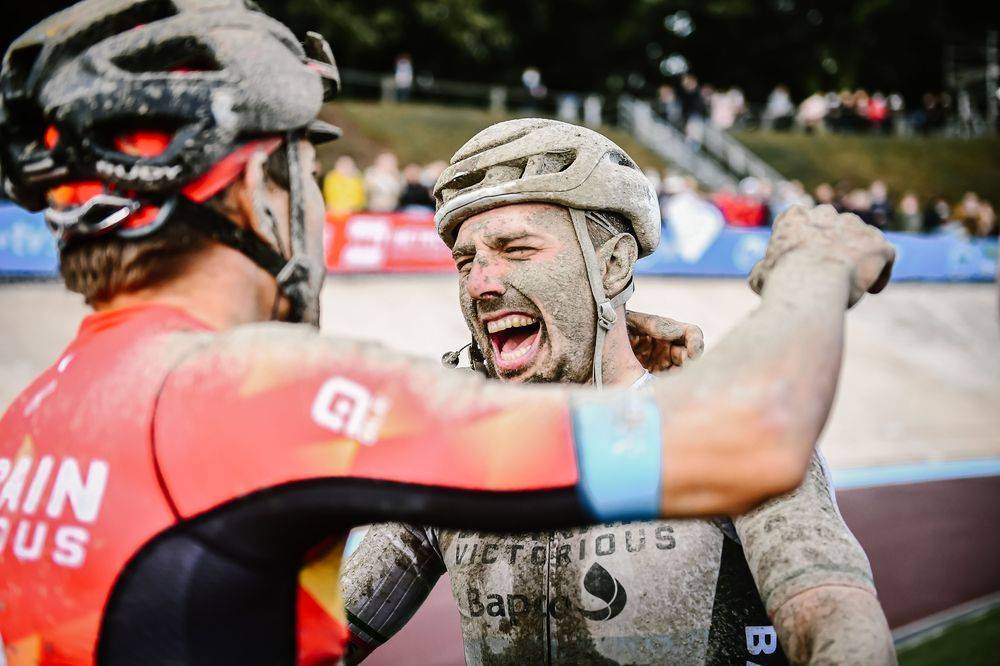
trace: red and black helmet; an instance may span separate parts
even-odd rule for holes
[[[252,153],[261,149],[269,153],[303,136],[318,142],[338,137],[338,129],[316,119],[321,107],[339,88],[339,76],[329,45],[314,32],[301,44],[285,26],[264,14],[249,0],[85,0],[44,20],[12,43],[4,58],[0,79],[0,163],[4,187],[10,197],[29,210],[48,209],[45,217],[64,245],[76,238],[112,233],[125,236],[146,235],[165,223],[174,204],[202,203],[235,179]],[[295,257],[271,257],[266,268],[273,273],[295,273],[287,268]],[[302,201],[293,201],[293,236],[301,234],[300,210]],[[245,244],[238,247],[258,262],[268,251]],[[302,185],[292,183],[293,198]]]
[[[46,207],[48,190],[67,182],[104,181],[119,189],[140,193],[172,192],[201,175],[248,141],[300,129],[335,139],[336,129],[315,120],[322,104],[336,89],[339,77],[328,46],[314,33],[303,47],[286,27],[242,0],[90,0],[75,5],[44,20],[14,42],[5,55],[0,80],[2,161],[9,192],[22,206],[35,210]]]

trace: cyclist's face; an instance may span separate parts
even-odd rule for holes
[[[516,204],[493,209],[470,218],[461,225],[453,252],[459,273],[461,307],[467,323],[492,372],[501,379],[520,382],[585,382],[590,377],[595,333],[595,308],[587,280],[584,262],[567,209],[545,204]]]

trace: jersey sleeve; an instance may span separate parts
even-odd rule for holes
[[[390,520],[490,529],[532,528],[592,522],[598,512],[587,502],[588,492],[602,499],[628,495],[636,486],[626,469],[648,468],[648,460],[633,457],[622,461],[621,477],[606,456],[578,456],[585,450],[603,450],[615,437],[627,444],[632,432],[659,455],[659,427],[639,428],[609,400],[594,398],[572,406],[565,391],[550,387],[511,389],[499,383],[452,372],[369,345],[330,340],[300,326],[273,324],[244,327],[228,334],[211,336],[172,371],[160,392],[153,428],[155,453],[166,492],[180,519],[189,519],[241,498],[297,494],[310,511],[340,516],[349,524]],[[600,505],[607,517],[652,517],[658,508],[647,500],[659,490],[651,487],[639,509],[636,501]],[[607,412],[601,429],[587,427],[588,437],[576,437],[573,426]],[[593,483],[581,482],[581,469],[593,468]],[[619,419],[626,433],[612,432]],[[647,398],[639,414],[648,417]]]
[[[426,528],[399,523],[373,525],[341,571],[340,582],[351,636],[347,662],[355,663],[400,631],[423,603],[445,570],[443,559]]]
[[[866,555],[840,514],[833,492],[831,477],[821,454],[815,453],[802,485],[793,492],[775,499],[734,520],[749,565],[768,612],[772,618],[784,603],[797,594],[816,587],[834,585],[854,587],[875,593],[871,568]]]

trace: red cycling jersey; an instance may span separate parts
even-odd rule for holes
[[[335,576],[345,531],[355,523],[390,519],[493,528],[560,525],[590,520],[576,492],[578,476],[569,406],[563,395],[547,391],[512,394],[484,381],[393,358],[373,346],[329,340],[302,326],[263,323],[218,334],[177,308],[146,305],[90,315],[64,353],[12,404],[0,422],[0,628],[9,664],[158,663],[258,663],[317,662],[339,658],[346,636]]]

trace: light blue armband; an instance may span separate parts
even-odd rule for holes
[[[580,476],[579,488],[586,506],[596,518],[603,522],[634,519],[651,519],[659,516],[662,452],[662,442],[659,408],[649,391],[629,390],[617,394],[607,391],[602,394],[576,399],[571,407]]]

